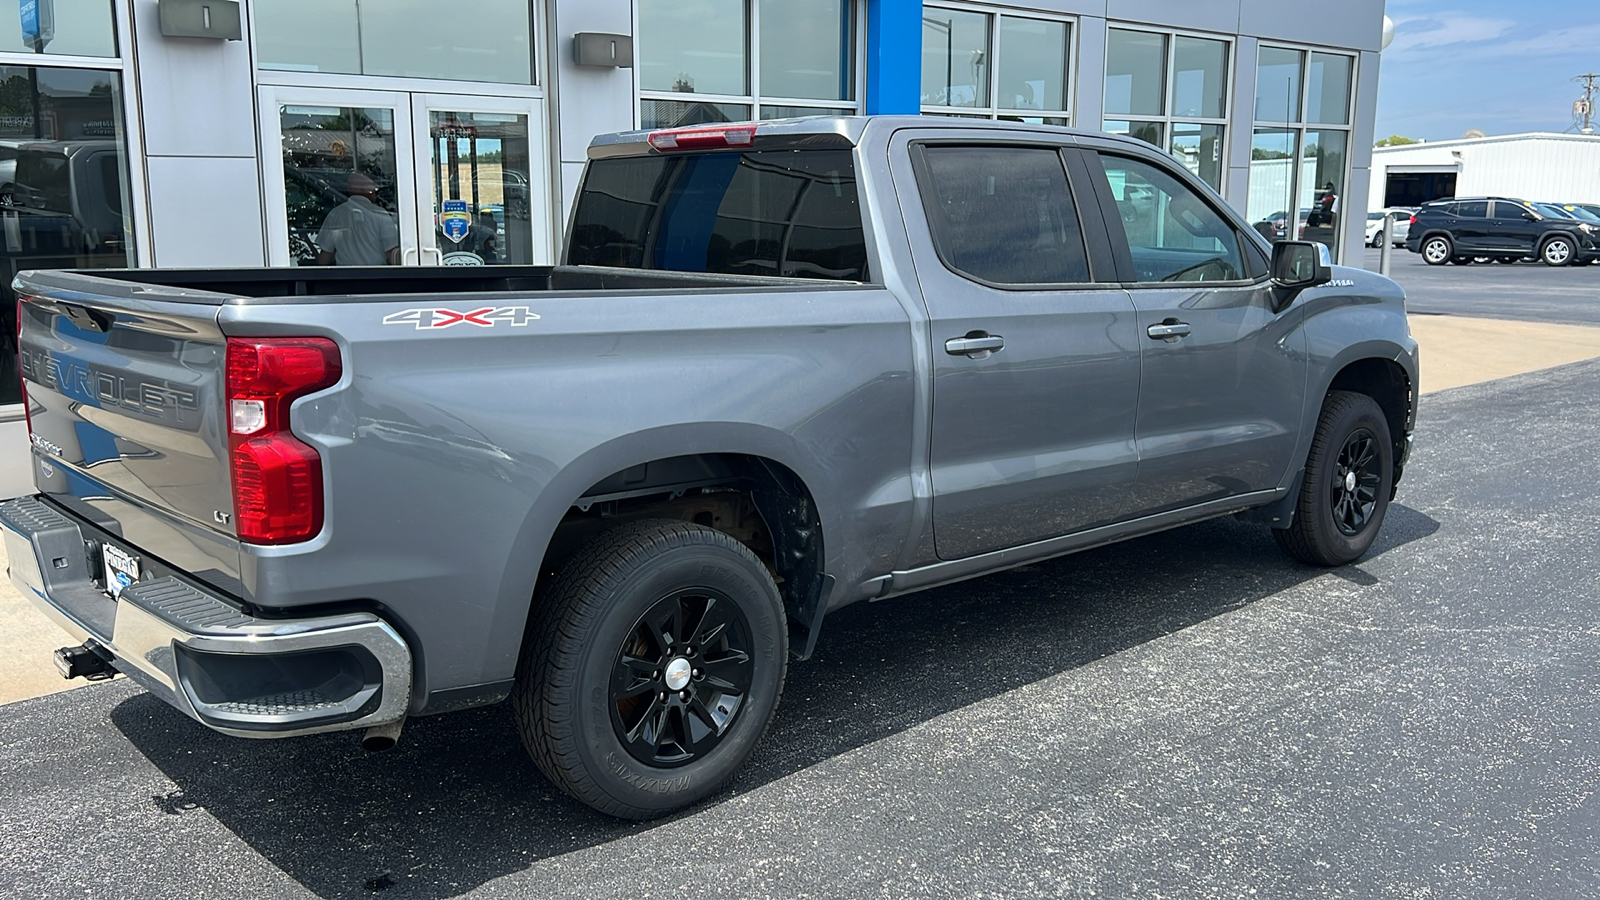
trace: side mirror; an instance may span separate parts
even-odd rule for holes
[[[1539,217],[1533,212],[1524,210],[1520,213],[1520,218],[1526,221],[1539,221]]]
[[[1282,290],[1294,293],[1329,282],[1332,278],[1330,250],[1324,243],[1305,241],[1283,241],[1273,245],[1272,264],[1272,279],[1275,285]]]

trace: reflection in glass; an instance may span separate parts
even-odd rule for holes
[[[429,112],[429,132],[432,164],[432,210],[436,245],[443,265],[531,264],[533,238],[529,126],[525,115],[451,112],[434,110]]]
[[[644,129],[680,127],[690,125],[725,122],[744,121],[750,119],[750,107],[745,105],[688,100],[647,100],[641,100],[641,116],[640,127]]]
[[[1112,28],[1108,30],[1105,90],[1105,111],[1109,114],[1158,116],[1163,114],[1164,81],[1167,64],[1166,35]]]
[[[989,106],[989,15],[938,8],[924,8],[922,35],[921,103],[925,105],[960,107]]]
[[[1253,134],[1247,216],[1254,228],[1270,241],[1298,239],[1299,217],[1293,204],[1298,132],[1292,129],[1257,128]]]
[[[763,96],[823,100],[848,100],[852,98],[852,72],[851,5],[849,0],[760,0],[760,90]]]
[[[21,0],[12,4],[9,14],[0,15],[0,51],[113,58],[118,56],[110,0],[53,0],[54,35],[46,39],[41,47],[22,33]],[[52,0],[39,0],[39,5],[43,6]]]
[[[1299,189],[1300,208],[1309,210],[1302,239],[1319,241],[1326,244],[1337,254],[1343,201],[1343,186],[1348,134],[1343,131],[1306,131]]]
[[[1340,55],[1314,52],[1310,54],[1307,79],[1307,123],[1348,124],[1351,81],[1351,57]]]
[[[1174,123],[1172,127],[1170,151],[1177,160],[1203,181],[1215,189],[1221,189],[1223,134],[1224,126],[1214,124]]]
[[[1174,43],[1174,64],[1172,110],[1174,115],[1207,118],[1222,118],[1225,114],[1227,59],[1227,44],[1222,41],[1181,36],[1177,36]]]
[[[1145,161],[1102,155],[1102,163],[1118,210],[1139,282],[1229,281],[1246,277],[1238,237],[1231,225],[1204,200],[1178,179]]]
[[[1161,123],[1118,120],[1105,120],[1103,124],[1103,132],[1133,137],[1157,147],[1164,147]]]
[[[1266,46],[1259,48],[1258,67],[1256,85],[1255,120],[1269,122],[1299,122],[1301,106],[1301,74],[1304,51]]]
[[[135,263],[132,224],[125,212],[129,207],[126,145],[121,126],[120,74],[87,69],[0,67],[0,270],[0,404],[20,402],[16,348],[16,301],[9,285],[21,269],[126,267]]]
[[[332,73],[361,74],[360,28],[356,0],[253,0],[255,33],[260,67],[264,69]],[[308,22],[316,22],[315,27],[307,27]]]
[[[846,115],[852,115],[856,112],[852,109],[838,108],[827,108],[762,105],[760,109],[760,118],[764,120],[815,116]]]
[[[287,223],[291,265],[394,265],[399,263],[399,232],[397,210],[397,168],[393,110],[382,108],[350,108],[284,105],[279,107],[287,210]]]
[[[746,16],[744,0],[638,0],[639,23],[637,65],[642,90],[739,95],[748,94],[746,54]]]
[[[398,0],[361,4],[354,0],[254,0],[254,18],[260,66],[265,69],[430,78],[528,85],[532,80],[530,7],[526,0],[474,0],[468,15],[456,0]]]
[[[1067,117],[1053,116],[1023,116],[1000,114],[996,118],[1001,121],[1009,121],[1033,124],[1040,124],[1056,126],[1070,126],[1070,121]]]
[[[1067,63],[1067,23],[1001,15],[998,29],[999,81],[997,104],[1000,108],[1043,110],[1064,110]]]

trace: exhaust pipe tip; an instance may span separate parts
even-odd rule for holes
[[[404,724],[404,718],[393,722],[369,728],[364,732],[361,743],[363,750],[370,752],[383,752],[392,749],[396,744]]]

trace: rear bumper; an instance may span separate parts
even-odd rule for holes
[[[102,545],[114,538],[32,496],[0,503],[0,532],[6,542],[12,582],[41,610],[76,640],[97,645],[113,657],[113,667],[188,715],[219,732],[246,737],[278,737],[372,726],[401,720],[409,707],[413,669],[410,650],[394,628],[372,613],[360,612],[310,618],[268,619],[248,615],[222,599],[174,576],[137,581],[113,600],[96,580]],[[119,548],[137,555],[138,549],[117,541]]]

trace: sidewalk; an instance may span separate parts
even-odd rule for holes
[[[1491,380],[1600,356],[1600,328],[1581,326],[1423,315],[1411,317],[1411,329],[1422,347],[1421,389],[1425,393]],[[6,578],[0,578],[0,705],[84,685],[81,679],[69,682],[61,678],[52,664],[52,650],[70,643],[68,637],[21,596]],[[4,544],[0,541],[0,569],[6,565]]]

